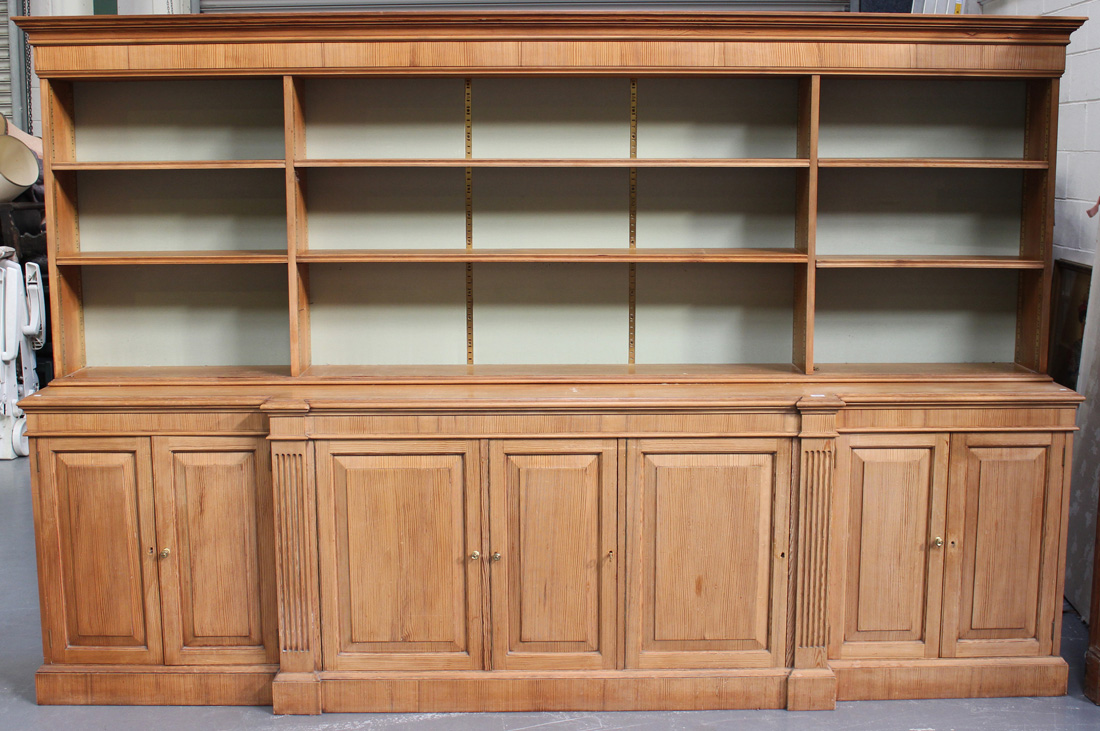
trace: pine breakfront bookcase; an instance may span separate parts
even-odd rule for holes
[[[29,416],[45,663],[36,675],[39,703],[269,704],[278,712],[588,709],[831,708],[838,699],[1064,694],[1068,678],[1059,647],[1071,435],[1079,396],[1045,376],[1059,76],[1075,19],[785,14],[384,13],[339,15],[23,18],[42,80],[56,381],[22,403]]]

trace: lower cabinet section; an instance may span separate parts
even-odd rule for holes
[[[45,653],[48,662],[129,665],[258,665],[277,661],[271,474],[266,439],[250,437],[157,437],[149,438],[47,439],[36,440],[36,502]]]
[[[1060,581],[1063,522],[1065,435],[1048,433],[968,434],[850,436],[840,438],[830,573],[833,581],[830,656],[839,659],[1031,657],[1056,655],[1061,613]]]
[[[802,432],[748,430],[745,437],[683,434],[684,415],[647,416],[650,432],[573,434],[548,417],[545,437],[471,428],[416,436],[420,416],[403,417],[401,433],[370,435],[367,417],[339,415],[341,427],[314,436],[299,404],[270,409],[271,435],[36,437],[33,459],[45,663],[36,678],[41,703],[273,704],[276,713],[773,708],[829,708],[839,699],[1063,694],[1068,666],[1058,657],[1069,443],[1068,432],[1055,430],[855,432],[836,430],[840,400],[805,404]]]

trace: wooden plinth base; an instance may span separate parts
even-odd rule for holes
[[[926,660],[834,661],[830,663],[837,677],[837,701],[942,698],[1036,696],[1057,696],[1067,693],[1068,665],[1061,657],[1040,657],[1035,658],[947,659]]]
[[[272,680],[277,670],[276,666],[219,667],[215,670],[199,667],[128,666],[124,669],[106,666],[43,665],[36,673],[36,700],[42,705],[268,705],[272,703]]]
[[[788,710],[797,711],[820,710],[834,710],[837,698],[837,677],[831,669],[796,669],[791,671],[788,679],[787,706]]]
[[[322,711],[330,712],[457,712],[689,710],[783,708],[786,704],[787,669],[724,671],[630,671],[533,673],[512,671],[413,673],[385,672],[317,673]],[[308,694],[303,688],[296,688],[294,699],[275,690],[275,713],[311,712],[300,699]],[[274,682],[278,688],[283,679],[281,674]],[[301,678],[288,678],[292,682],[300,682]]]

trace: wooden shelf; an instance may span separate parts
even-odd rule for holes
[[[1049,168],[1049,163],[1044,160],[1035,160],[992,158],[821,158],[818,163],[820,167],[848,168],[955,168],[1044,170]]]
[[[124,265],[207,264],[286,264],[288,257],[285,249],[274,250],[167,252],[83,252],[78,254],[58,256],[56,260],[58,266]]]
[[[106,382],[179,383],[198,381],[205,383],[232,382],[278,382],[286,384],[339,385],[382,383],[392,384],[445,383],[637,383],[828,382],[836,383],[1017,381],[1022,382],[1048,382],[1049,377],[1013,363],[972,363],[950,364],[909,363],[895,364],[834,364],[819,364],[812,374],[803,373],[791,364],[561,365],[349,366],[315,365],[293,378],[288,366],[220,366],[84,367],[64,378],[66,385],[102,385]]]
[[[791,249],[685,249],[672,248],[650,249],[560,249],[409,249],[365,250],[345,249],[314,250],[298,253],[297,261],[305,263],[390,262],[579,262],[626,262],[775,263],[807,263],[807,254]]]
[[[1029,269],[1042,270],[1045,266],[1043,260],[1034,260],[1008,256],[910,256],[906,257],[894,256],[819,256],[816,260],[817,268],[949,268],[994,269]]]
[[[210,170],[233,169],[281,169],[286,167],[285,160],[183,160],[181,161],[117,161],[95,162],[54,162],[51,168],[55,171],[112,171],[163,170]]]
[[[481,159],[415,159],[402,158],[398,159],[303,159],[293,162],[296,168],[417,167],[495,167],[510,168],[585,167],[608,168],[666,167],[677,168],[713,167],[748,168],[809,168],[809,160],[793,158],[734,158],[728,159],[706,158],[592,158],[558,159],[551,158]]]

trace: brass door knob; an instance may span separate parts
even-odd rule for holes
[[[501,554],[498,552],[494,552],[492,555],[492,561],[497,562],[501,560]]]
[[[171,552],[169,548],[165,548],[160,551],[158,555],[160,559],[164,559],[168,557]]]
[[[469,556],[470,560],[475,561],[479,560],[481,556],[480,552],[475,550]]]
[[[932,541],[932,545],[937,548],[944,546],[944,541],[942,537],[936,536]]]

